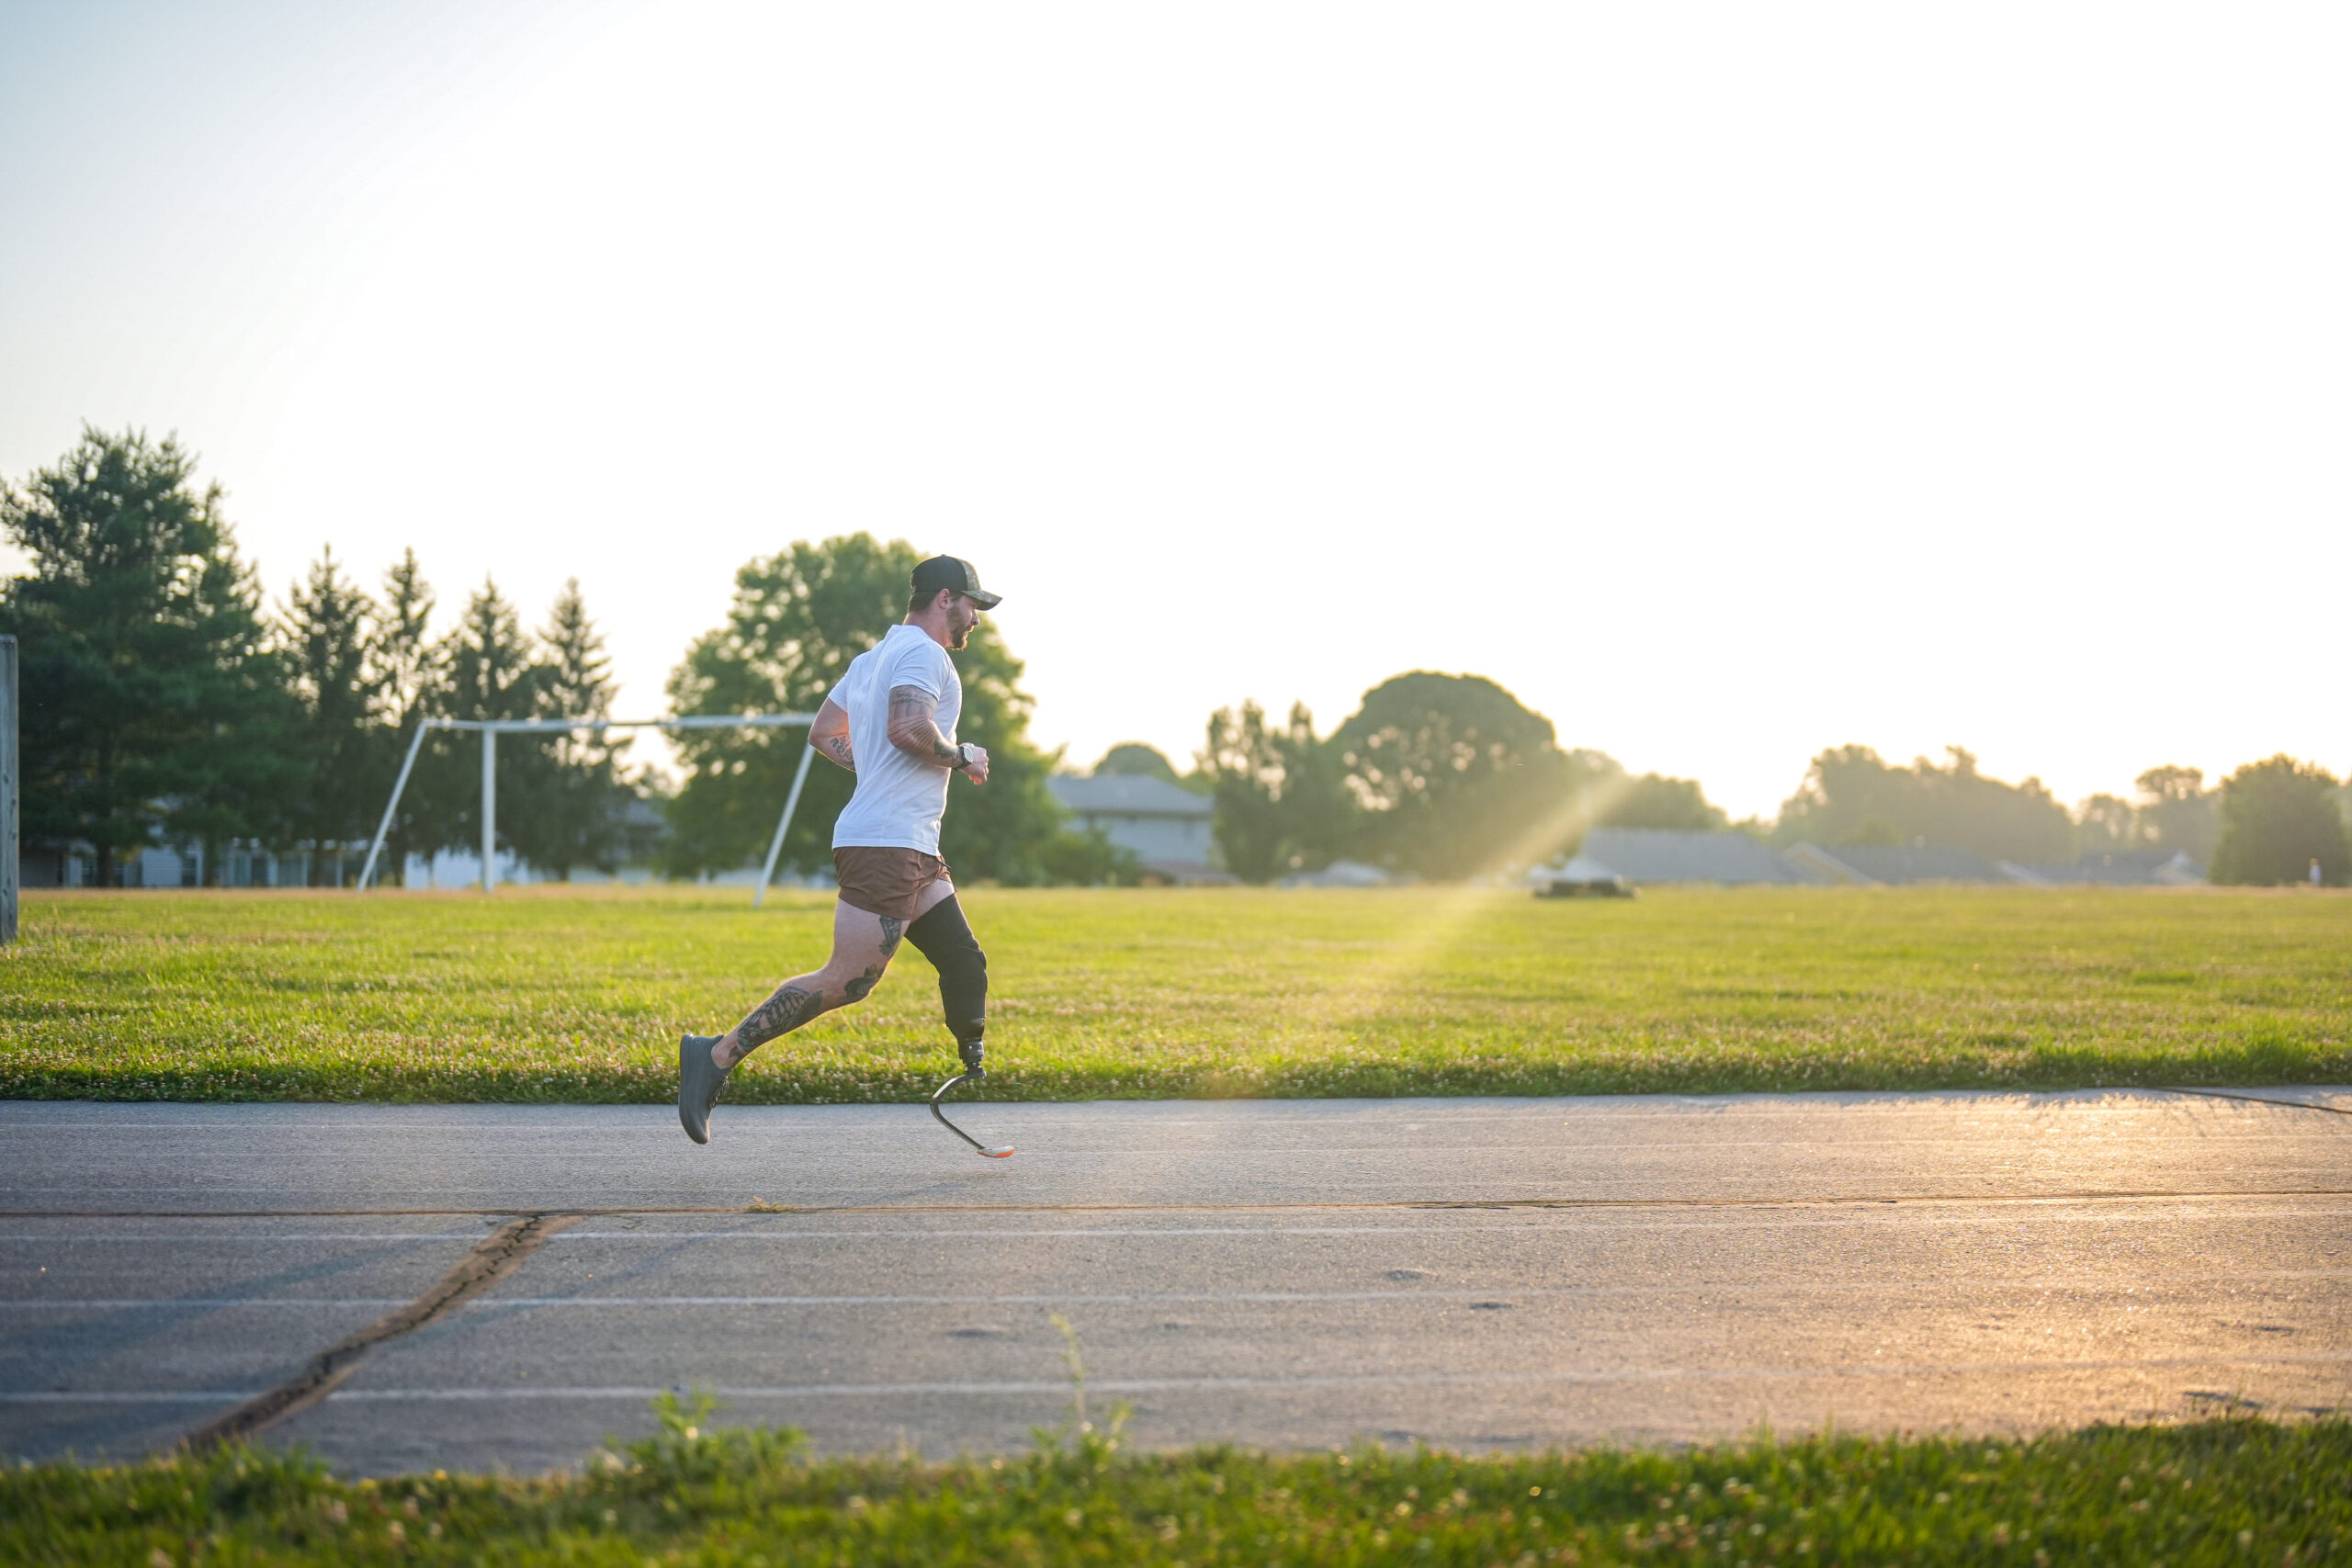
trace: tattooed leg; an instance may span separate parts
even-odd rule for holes
[[[823,989],[823,973],[789,979],[711,1047],[713,1062],[722,1068],[730,1068],[755,1048],[797,1029],[830,1009]]]
[[[796,1029],[823,1010],[819,992],[788,982],[746,1017],[735,1032],[740,1047],[746,1052]]]
[[[865,969],[843,983],[844,1005],[862,1001],[880,980],[903,935],[906,923],[890,916],[877,917],[881,929],[881,945],[878,956]]]
[[[837,904],[833,952],[824,970],[789,979],[711,1048],[715,1065],[729,1069],[753,1050],[797,1029],[823,1013],[863,1000],[881,979],[904,934],[906,922]]]

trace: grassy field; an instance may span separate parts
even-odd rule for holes
[[[981,890],[965,896],[992,963],[991,1093],[1000,1098],[1555,1093],[2352,1081],[2352,898],[2311,892],[1973,889],[1658,891],[1634,901],[1541,901],[1500,891]],[[721,1031],[782,978],[822,958],[831,897],[786,892],[755,913],[741,889],[537,889],[476,894],[124,893],[31,895],[19,944],[0,951],[0,1097],[657,1101],[673,1098],[677,1033]],[[761,1052],[729,1089],[730,1102],[904,1100],[933,1087],[952,1065],[927,964],[909,950],[873,999]]]
[[[1680,1451],[1471,1458],[1428,1452],[1273,1456],[1224,1450],[1131,1457],[1098,1433],[1015,1457],[928,1465],[903,1460],[802,1461],[786,1433],[707,1431],[675,1410],[662,1436],[611,1450],[580,1474],[529,1480],[443,1475],[344,1483],[301,1459],[249,1450],[109,1470],[46,1465],[0,1472],[0,1559],[49,1564],[474,1562],[597,1564],[1300,1564],[1808,1563],[2317,1563],[2352,1557],[2352,1424],[2222,1421],[2176,1427],[2100,1428],[2022,1441],[1836,1438]]]

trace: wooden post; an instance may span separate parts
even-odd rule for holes
[[[18,731],[18,647],[15,637],[0,637],[0,946],[15,942],[18,924],[19,847],[18,840],[20,770]]]

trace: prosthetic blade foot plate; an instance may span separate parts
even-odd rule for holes
[[[1000,1159],[1008,1157],[1017,1151],[1012,1146],[989,1146],[972,1137],[947,1119],[941,1108],[940,1100],[950,1090],[969,1078],[984,1077],[984,1070],[976,1066],[943,1083],[929,1099],[931,1112],[943,1126],[968,1144],[982,1156]]]

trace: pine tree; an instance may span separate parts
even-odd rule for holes
[[[166,838],[200,842],[206,884],[219,885],[227,840],[237,838],[282,840],[310,784],[309,760],[303,751],[300,708],[292,692],[288,661],[276,648],[266,618],[257,571],[238,556],[232,529],[222,521],[192,581],[189,658],[176,671],[190,724],[180,742],[164,759],[167,789],[163,826]]]
[[[469,720],[519,719],[537,716],[547,672],[514,607],[487,578],[483,589],[471,595],[458,625],[434,648],[433,661],[437,676],[429,699],[432,711],[443,716]],[[418,768],[422,788],[420,826],[433,848],[475,848],[481,836],[480,734],[437,735],[429,762],[421,757]],[[497,744],[497,815],[506,848],[516,849],[514,828],[541,810],[550,767],[543,737],[507,734]]]
[[[541,681],[534,645],[521,627],[516,612],[496,588],[494,580],[486,579],[484,588],[470,597],[459,623],[439,646],[436,661],[444,676],[436,694],[437,710],[446,716],[477,720],[523,718],[535,715]]]
[[[307,580],[291,589],[280,628],[293,666],[294,690],[303,708],[310,783],[293,818],[297,835],[317,846],[344,843],[370,835],[390,779],[384,776],[384,739],[377,725],[383,693],[371,655],[376,606],[357,586],[343,577],[329,547],[310,570]],[[313,882],[321,881],[331,863],[322,856],[312,860]]]
[[[581,731],[552,737],[547,752],[552,769],[531,819],[515,823],[515,838],[532,864],[568,880],[574,867],[591,865],[608,871],[616,869],[629,793],[619,778],[618,757],[628,742],[613,742],[596,731]],[[616,687],[603,637],[587,614],[576,578],[560,592],[539,637],[546,656],[538,695],[543,716],[608,716]]]
[[[547,655],[547,676],[542,689],[543,707],[550,716],[608,716],[615,688],[603,636],[587,614],[577,578],[568,580],[551,609],[548,623],[539,635]]]
[[[0,604],[0,629],[17,634],[21,645],[23,829],[28,838],[92,843],[101,884],[116,881],[118,858],[163,836],[202,840],[212,875],[224,838],[276,833],[300,783],[300,760],[289,743],[293,717],[282,666],[267,646],[257,588],[222,515],[220,486],[194,490],[195,457],[174,440],[85,428],[81,440],[56,466],[31,474],[22,492],[0,483],[0,528],[31,558],[32,575],[9,581]]]
[[[429,638],[429,624],[437,601],[411,548],[386,574],[375,633],[369,643],[369,679],[380,694],[385,716],[403,739],[418,715],[424,712],[439,674],[435,648]]]
[[[434,708],[441,675],[438,647],[430,637],[430,624],[437,602],[412,547],[385,574],[374,633],[368,647],[368,679],[378,694],[379,719],[375,737],[383,795],[386,800],[414,739],[416,722]],[[422,774],[404,794],[388,829],[379,876],[386,882],[403,882],[408,857],[448,841],[429,821],[435,803],[432,782],[435,773],[454,764],[452,739],[444,734],[438,750],[418,754]],[[368,826],[371,834],[384,805],[379,798]]]

